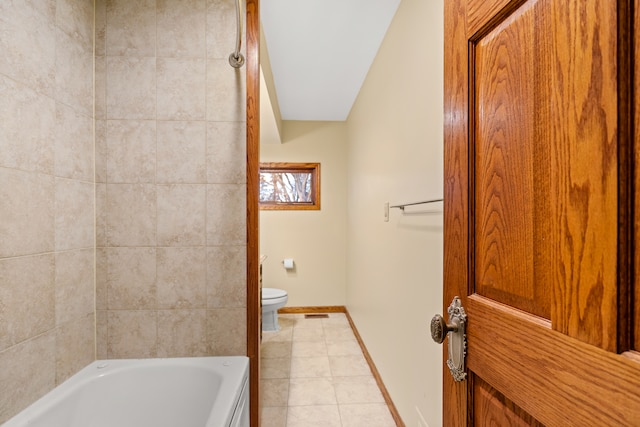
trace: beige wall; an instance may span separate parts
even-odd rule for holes
[[[93,131],[93,3],[85,0],[0,2],[0,355],[0,423],[5,421],[95,358],[94,286],[94,154]]]
[[[443,62],[443,1],[403,0],[392,23],[348,119],[348,211],[347,306],[364,341],[403,419],[408,426],[418,426],[418,410],[430,427],[441,426],[441,347],[430,341],[429,324],[432,315],[442,311],[442,204],[418,206],[410,210],[415,214],[403,214],[397,209],[391,210],[389,222],[383,222],[383,207],[386,200],[392,204],[436,198],[442,196]]]
[[[245,108],[245,68],[233,69],[227,59],[235,43],[235,9],[233,0],[140,0],[98,0],[96,14],[98,41],[96,46],[97,242],[97,322],[99,358],[165,357],[246,354]]]
[[[260,211],[260,252],[268,257],[263,264],[263,286],[285,289],[289,295],[288,306],[345,305],[346,267],[346,125],[342,122],[307,122],[285,121],[283,125],[283,143],[265,143],[261,145],[261,162],[321,162],[321,211]],[[295,271],[286,271],[281,263],[284,258],[294,258],[296,266]]]

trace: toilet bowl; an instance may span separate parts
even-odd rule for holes
[[[279,289],[262,287],[262,331],[276,331],[280,330],[278,322],[278,314],[277,310],[285,305],[288,299],[288,295],[286,291]]]

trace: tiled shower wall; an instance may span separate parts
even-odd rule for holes
[[[235,43],[235,13],[233,0],[94,0],[49,0],[0,0],[0,424],[96,358],[112,358],[246,354],[245,243],[245,74],[228,66],[227,58]]]
[[[96,88],[97,314],[98,358],[165,357],[246,354],[245,107],[245,68],[237,70],[228,65],[228,57],[235,47],[236,20],[234,0],[96,0]]]
[[[94,282],[94,202],[93,75],[93,0],[1,0],[0,5],[0,424],[95,359]]]

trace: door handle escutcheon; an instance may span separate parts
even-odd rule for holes
[[[452,375],[456,381],[462,381],[466,378],[465,365],[466,349],[467,345],[465,328],[467,315],[461,303],[460,299],[456,296],[448,308],[449,320],[447,323],[443,317],[437,314],[432,318],[430,326],[432,339],[439,344],[443,343],[448,335],[448,358],[447,363]]]

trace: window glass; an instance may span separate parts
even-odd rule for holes
[[[319,163],[260,163],[260,209],[320,209],[319,172]]]

